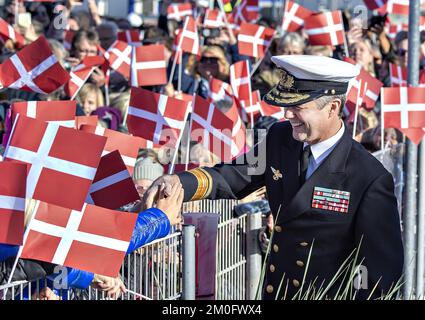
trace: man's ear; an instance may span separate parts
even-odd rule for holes
[[[342,101],[338,98],[334,98],[330,103],[329,116],[335,115],[339,115],[340,111],[340,110],[342,107]]]

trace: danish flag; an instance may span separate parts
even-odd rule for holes
[[[12,104],[11,109],[11,113],[12,121],[14,121],[17,114],[42,121],[48,122],[52,122],[58,125],[61,125],[66,127],[73,128],[75,125],[76,101],[28,101],[26,102],[16,102]]]
[[[132,50],[132,46],[131,46],[126,43],[122,41],[117,40],[104,54],[107,61],[112,69],[122,74],[125,78],[129,79],[130,75],[131,55]]]
[[[9,24],[4,20],[0,17],[0,38],[4,41],[8,40],[9,39],[16,43],[18,49],[23,47],[25,44],[25,40],[23,36],[19,33]]]
[[[157,85],[167,84],[165,53],[165,49],[164,45],[148,45],[146,46],[138,46],[133,48],[131,67],[131,84],[133,87]]]
[[[390,66],[390,74],[391,86],[394,87],[407,86],[407,69],[395,64],[390,63],[389,68]],[[425,85],[425,71],[421,70],[419,76],[419,82],[418,87],[424,87]]]
[[[27,167],[23,164],[7,162],[0,162],[0,234],[0,243],[3,243],[13,245],[21,245],[23,240],[24,226],[25,200],[26,180]]]
[[[66,83],[69,79],[69,75],[62,67],[51,50],[49,44],[44,36],[42,36],[3,62],[0,66],[0,81],[4,87],[20,90],[45,94],[51,93]]]
[[[259,5],[258,0],[242,0],[242,1],[239,5],[235,7],[229,20],[229,22],[239,25],[243,22],[255,22],[259,17]]]
[[[26,189],[26,197],[40,200],[78,210],[82,207],[92,181],[95,175],[102,151],[106,142],[106,138],[68,128],[18,115],[15,121],[9,142],[4,154],[4,159],[29,164]]]
[[[140,34],[138,30],[124,30],[126,31],[122,31],[118,32],[117,36],[117,40],[124,42],[132,46],[136,46],[141,44],[140,38]]]
[[[222,11],[218,9],[207,9],[206,12],[204,19],[204,24],[202,25],[206,28],[220,28],[225,26],[224,19],[224,17]]]
[[[123,161],[127,167],[128,171],[132,174],[138,154],[139,149],[144,147],[144,142],[142,138],[133,136],[113,130],[104,128],[99,126],[82,125],[80,129],[82,131],[106,137],[107,139],[106,144],[102,153],[102,156],[110,153],[118,149]]]
[[[231,159],[232,137],[232,131],[235,123],[221,111],[211,103],[196,95],[193,111],[191,115],[191,138],[199,143],[202,142],[203,146],[211,152],[218,156],[222,161],[228,161]]]
[[[34,210],[34,215],[30,222],[21,257],[25,259],[35,259],[82,270],[111,277],[117,277],[129,244],[137,218],[137,214],[117,211],[86,204],[79,210],[74,210],[38,201]]]
[[[289,32],[294,32],[298,30],[304,26],[304,22],[307,18],[313,14],[313,12],[307,9],[292,1],[287,1],[286,4],[284,15],[282,22],[282,30]]]
[[[364,0],[365,5],[366,5],[369,10],[374,10],[379,8],[383,6],[387,3],[387,0]]]
[[[185,17],[194,15],[193,14],[193,12],[192,7],[190,3],[185,3],[181,4],[172,4],[168,6],[167,11],[167,18],[171,20],[182,21]]]
[[[98,116],[96,115],[91,115],[89,116],[75,116],[75,129],[79,130],[83,125],[97,126],[98,120]]]
[[[210,90],[208,92],[208,98],[213,102],[215,102],[226,99],[227,96],[230,100],[233,96],[233,92],[231,86],[227,83],[215,78],[211,77],[209,81]]]
[[[89,191],[86,203],[114,210],[119,208],[124,205],[131,203],[140,199],[132,179],[124,163],[118,150],[103,156],[102,157],[94,179]]]
[[[190,53],[199,56],[200,54],[200,48],[199,37],[197,29],[196,22],[192,17],[187,17],[185,21],[183,29],[178,30],[178,34],[175,38],[174,47],[177,53],[181,51]]]
[[[408,31],[408,24],[390,24],[386,26],[386,33],[389,39],[391,40],[395,40],[396,35],[401,31]]]
[[[312,15],[305,20],[304,28],[309,38],[310,45],[331,45],[333,46],[345,43],[344,42],[344,31],[342,19],[340,11],[335,11],[331,12],[326,12]]]
[[[365,70],[362,67],[358,76],[350,82],[347,95],[347,101],[346,105],[351,114],[355,109],[357,101],[357,97],[361,96],[361,104],[358,106],[364,108],[368,110],[372,110],[375,106],[382,88],[383,87],[383,83],[371,75]],[[365,88],[365,92],[361,91],[360,96],[358,91],[360,84],[360,80]]]
[[[400,129],[421,128],[425,128],[425,88],[411,87],[400,87],[396,88],[382,88],[381,95],[381,108],[383,116],[384,128],[396,128]]]
[[[264,56],[266,51],[270,45],[275,32],[273,29],[264,27],[259,25],[246,23],[242,23],[238,37],[238,49],[240,54],[253,57],[260,58]]]
[[[233,97],[233,104],[229,110],[225,114],[233,123],[232,133],[232,137],[231,156],[235,157],[241,154],[245,150],[246,146],[246,128],[239,114],[236,102],[236,98]]]
[[[239,99],[239,106],[241,110],[242,118],[245,122],[249,122],[250,118],[251,113],[253,115],[253,119],[256,120],[261,114],[261,98],[259,90],[257,90],[251,93],[251,100],[247,100]]]
[[[131,92],[131,96],[128,111],[127,124],[130,133],[151,141],[156,145],[162,145],[168,142],[175,144],[183,130],[189,109],[189,103],[188,102],[152,92],[144,89],[132,87]]]
[[[83,60],[81,64],[77,65],[70,73],[70,79],[66,85],[64,89],[70,100],[74,100],[79,91],[87,81],[90,76],[94,70],[95,67],[102,65],[105,61],[103,57],[99,56],[90,56],[92,57],[87,57]]]
[[[390,14],[405,15],[409,15],[409,0],[386,0],[387,3],[379,8],[378,12],[382,14],[388,13]]]
[[[64,37],[63,44],[66,50],[71,50],[72,46],[73,39],[76,33],[75,31],[71,30],[66,30],[65,33]]]
[[[260,104],[260,111],[262,116],[268,116],[276,118],[278,121],[282,121],[286,120],[284,115],[285,115],[284,109],[280,107],[273,106],[268,104],[264,101],[261,101]]]
[[[230,83],[233,90],[234,95],[240,100],[245,100],[252,101],[251,84],[250,73],[249,60],[244,60],[234,63],[236,64],[231,65],[230,70]]]

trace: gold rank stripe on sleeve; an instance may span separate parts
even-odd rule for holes
[[[211,192],[212,188],[212,178],[210,174],[205,170],[201,168],[198,168],[190,170],[188,172],[194,175],[197,180],[197,187],[196,191],[192,197],[191,200],[192,201],[204,199],[208,197]]]

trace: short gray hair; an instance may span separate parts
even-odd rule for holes
[[[338,115],[340,117],[342,117],[343,111],[344,106],[346,101],[346,94],[338,94],[340,95],[323,96],[317,99],[316,100],[316,104],[317,108],[321,110],[322,109],[330,102],[335,99],[339,99],[341,102],[341,106]]]

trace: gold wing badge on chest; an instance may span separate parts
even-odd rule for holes
[[[272,167],[270,167],[273,173],[273,180],[277,181],[278,180],[282,178],[283,178],[282,173],[280,173],[280,171],[276,169],[275,169]]]

